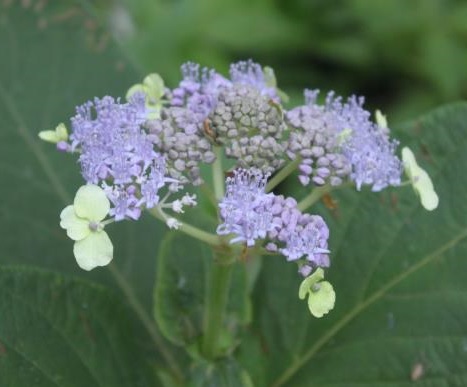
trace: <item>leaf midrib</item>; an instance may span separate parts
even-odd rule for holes
[[[78,359],[83,366],[89,373],[90,376],[96,381],[96,385],[102,386],[98,378],[94,373],[91,367],[85,362],[80,353],[66,336],[49,318],[41,309],[37,308],[23,298],[12,292],[7,289],[3,289],[3,292],[9,295],[11,298],[19,300],[22,304],[42,317],[45,322],[52,328],[52,330],[58,334],[68,346]],[[5,341],[5,338],[2,339]]]
[[[458,235],[447,242],[431,254],[429,254],[389,281],[371,296],[358,304],[325,333],[320,339],[318,339],[312,347],[300,357],[298,361],[290,366],[285,371],[271,386],[276,387],[280,386],[285,382],[316,354],[325,344],[351,321],[363,311],[383,296],[392,288],[398,284],[410,275],[431,262],[438,257],[465,238],[467,238],[467,228],[465,228]]]

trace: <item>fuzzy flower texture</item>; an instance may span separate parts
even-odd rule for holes
[[[410,157],[403,164],[396,154],[397,141],[391,139],[386,123],[379,115],[376,124],[363,106],[363,98],[352,96],[345,100],[331,92],[320,102],[318,91],[306,90],[304,104],[286,111],[283,105],[285,94],[278,89],[274,75],[270,68],[263,68],[250,60],[231,64],[229,77],[189,62],[182,66],[182,80],[174,89],[167,88],[159,75],[151,74],[128,91],[125,102],[109,96],[94,99],[76,108],[76,115],[72,117],[70,135],[64,124],[38,134],[42,139],[56,144],[58,150],[78,155],[82,176],[97,194],[101,190],[109,201],[108,222],[138,219],[144,210],[150,209],[171,228],[179,228],[184,222],[179,218],[184,206],[196,206],[196,197],[188,193],[189,189],[204,184],[202,165],[217,163],[227,175],[225,196],[219,201],[219,240],[227,238],[232,243],[241,243],[248,247],[261,245],[269,251],[281,254],[289,261],[297,261],[301,275],[307,277],[330,264],[328,244],[329,230],[322,217],[302,212],[295,199],[270,192],[266,189],[268,177],[287,177],[296,166],[299,183],[309,187],[354,185],[358,191],[365,185],[377,192],[389,186],[401,186],[401,173],[405,168],[416,191],[431,210],[438,204],[429,176]],[[93,258],[93,252],[88,249],[80,264],[89,268],[105,264],[111,259],[111,254],[101,255],[99,260]],[[320,273],[312,282],[308,281],[301,295],[309,294],[313,300],[322,277]],[[69,232],[72,222],[67,218],[61,223]],[[71,206],[65,214],[75,221]],[[104,235],[91,230],[93,238]]]

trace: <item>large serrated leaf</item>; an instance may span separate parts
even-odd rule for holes
[[[89,386],[104,387],[153,386],[154,382],[148,356],[142,345],[147,339],[145,332],[142,327],[130,318],[131,312],[108,291],[100,287],[80,281],[66,279],[59,275],[48,272],[21,268],[0,268],[0,385],[5,387],[46,386],[75,387]]]
[[[465,280],[467,244],[467,185],[465,170],[467,166],[467,104],[461,103],[441,108],[401,129],[403,144],[411,147],[422,165],[431,175],[440,198],[440,207],[432,213],[423,210],[410,186],[381,193],[343,191],[332,195],[339,205],[337,210],[330,211],[320,206],[315,209],[323,214],[331,230],[332,265],[328,277],[337,292],[336,309],[319,321],[306,314],[306,306],[297,299],[299,280],[294,269],[277,257],[265,266],[256,290],[258,317],[255,326],[257,345],[255,360],[242,351],[243,363],[260,364],[264,371],[253,370],[258,375],[268,375],[263,385],[282,386],[405,386],[416,380],[420,386],[467,386],[467,284]]]

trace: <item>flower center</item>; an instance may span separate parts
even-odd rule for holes
[[[100,231],[103,228],[100,222],[90,221],[88,226],[91,231],[94,232]]]
[[[316,283],[312,285],[311,290],[314,293],[318,292],[320,290],[321,286],[321,284],[320,283]]]

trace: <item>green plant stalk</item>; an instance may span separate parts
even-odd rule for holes
[[[346,182],[338,186],[332,186],[329,184],[319,187],[314,188],[310,193],[310,194],[300,201],[297,206],[300,211],[303,211],[307,209],[319,200],[326,194],[330,192],[353,186],[353,182]]]
[[[194,238],[204,242],[212,246],[219,246],[220,242],[218,236],[210,233],[184,222],[182,224],[178,229],[180,231]],[[159,219],[165,223],[168,217],[161,209],[155,207],[149,210],[148,210],[150,214],[154,216],[155,218]]]
[[[333,190],[333,187],[328,184],[323,186],[314,188],[310,193],[310,194],[300,201],[297,206],[300,211],[304,211],[305,210],[311,206],[316,202],[324,195],[329,192]]]
[[[270,179],[266,186],[266,192],[270,192],[273,189],[286,178],[297,168],[300,163],[301,159],[301,157],[297,156],[294,160],[289,163],[280,170]]]
[[[223,169],[222,164],[222,148],[219,146],[215,146],[214,149],[216,155],[216,159],[212,166],[212,174],[214,190],[215,196],[217,200],[221,200],[224,195],[224,185],[225,181]]]
[[[202,354],[208,359],[215,359],[219,354],[219,340],[224,320],[225,311],[227,303],[230,284],[230,279],[233,266],[232,264],[219,263],[214,260],[211,266],[211,270],[206,295],[204,322],[204,334],[202,344]]]

